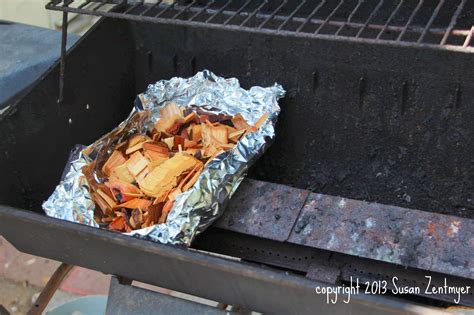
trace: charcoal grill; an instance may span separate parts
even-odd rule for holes
[[[363,313],[399,313],[448,312],[453,300],[453,294],[355,295],[350,303],[326,304],[326,296],[315,294],[315,286],[348,284],[352,276],[362,281],[398,278],[401,285],[425,287],[429,274],[433,285],[474,286],[474,162],[473,158],[474,82],[474,2],[469,0],[451,1],[404,0],[394,1],[279,1],[154,1],[50,1],[46,9],[63,11],[62,59],[34,84],[26,95],[12,104],[1,115],[0,170],[0,232],[19,250],[116,275],[122,280],[136,280],[261,312],[289,314],[358,312]],[[89,144],[125,119],[136,95],[152,82],[174,76],[188,76],[207,68],[224,77],[237,77],[245,87],[281,82],[287,91],[279,121],[277,141],[251,171],[221,219],[194,242],[191,249],[166,246],[44,216],[40,206],[58,182],[70,149],[77,143]],[[65,54],[68,13],[90,14],[104,17]],[[462,296],[461,305],[474,306],[472,292]],[[224,254],[237,260],[211,254]]]

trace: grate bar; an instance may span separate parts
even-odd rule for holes
[[[150,6],[139,15],[142,16],[146,16],[147,13],[154,9],[155,9],[161,4],[162,0],[158,0],[156,3],[151,6]]]
[[[354,22],[346,22],[338,21],[332,20],[334,21],[328,21],[327,25],[338,27],[344,24],[353,28],[359,28],[363,27],[364,23]],[[446,28],[431,28],[430,33],[442,35],[446,32]],[[452,35],[461,36],[466,36],[469,31],[467,30],[454,30]],[[377,30],[383,29],[383,25],[377,24],[368,24],[366,28]],[[387,26],[387,30],[396,31],[400,32],[405,27],[392,25],[391,26]],[[324,20],[313,18],[307,23],[315,24],[318,25],[324,22]],[[422,27],[413,26],[409,29],[412,31],[421,33],[424,28]],[[304,23],[306,19],[298,17],[293,17],[293,22],[300,23]],[[283,21],[287,19],[287,16],[276,15],[273,19]],[[269,17],[265,14],[257,14],[256,17],[263,19]],[[234,14],[233,12],[225,11],[221,14],[230,16]]]
[[[126,5],[128,0],[122,0],[118,3],[117,7],[125,6]]]
[[[344,24],[353,28],[360,28],[364,26],[364,23],[352,22],[347,22],[337,21],[328,21],[327,25],[338,27]],[[433,28],[429,31],[434,34],[442,35],[446,32],[446,28]],[[377,30],[381,30],[383,27],[383,25],[377,24],[368,24],[366,28]],[[466,36],[469,31],[459,30],[454,30],[452,35],[461,36]],[[397,31],[399,32],[403,30],[403,26],[396,26],[392,25],[387,27],[387,30]],[[318,25],[324,22],[324,20],[313,18],[308,23],[314,24]],[[410,29],[412,31],[421,33],[425,27],[412,26]],[[293,17],[292,21],[296,23],[304,23],[306,19],[299,17]],[[275,15],[273,19],[283,21],[288,18],[287,16]],[[231,16],[236,13],[232,11],[224,11],[220,13],[223,15]],[[260,19],[264,19],[268,18],[269,14],[257,14],[256,17]],[[248,15],[242,12],[242,16],[245,14],[246,17]]]
[[[86,0],[86,1],[78,6],[78,9],[81,9],[90,3],[91,3],[91,0]]]
[[[322,28],[327,24],[337,11],[342,5],[345,2],[342,0],[339,3],[328,16],[324,21],[316,30],[314,33],[315,35],[319,33]]]
[[[290,12],[284,9],[289,5],[290,0],[278,0],[271,11],[265,8],[274,2],[267,0],[223,1],[217,6],[217,0],[190,0],[169,4],[162,0],[153,3],[147,3],[143,0],[87,0],[79,2],[78,0],[52,0],[46,5],[47,9],[66,12],[132,20],[141,22],[166,23],[192,26],[199,25],[217,29],[222,28],[274,34],[284,34],[308,38],[322,38],[386,44],[391,45],[425,46],[434,47],[447,46],[461,50],[473,51],[471,25],[464,26],[458,25],[460,18],[466,15],[467,0],[457,0],[458,6],[450,10],[449,16],[440,14],[448,2],[444,0],[433,1],[415,0],[399,0],[395,3],[383,0],[375,1],[360,0],[351,2],[347,0],[333,1],[321,0],[317,1],[299,0],[291,0],[294,5]],[[429,42],[427,34],[436,34],[441,38],[438,43]],[[326,25],[336,28],[334,33],[326,34],[322,32]],[[348,36],[342,32],[347,26],[357,30]],[[447,44],[450,36],[463,38],[454,44]],[[364,37],[364,30],[375,30],[373,38]],[[429,20],[421,25],[418,21],[422,12]],[[380,22],[376,17],[381,12],[389,17]],[[396,32],[395,38],[385,38],[386,32]],[[300,15],[305,4],[310,12],[305,15]],[[442,15],[444,27],[437,26],[437,21]],[[288,29],[289,23],[296,23],[295,29]],[[364,6],[364,11],[368,17],[359,17]],[[103,7],[107,4],[114,5],[113,10]],[[408,33],[417,35],[417,39],[412,40]],[[304,29],[311,24],[316,30]],[[197,19],[205,13],[205,17]],[[399,23],[400,19],[407,22]]]
[[[231,4],[233,0],[229,0],[223,5],[225,6],[223,6],[208,18],[205,22],[208,23],[215,17],[220,14]]]
[[[240,26],[244,26],[253,16],[255,16],[266,4],[267,6],[268,0],[264,0],[247,18],[240,24]]]
[[[387,29],[389,25],[389,24],[395,16],[399,10],[402,5],[404,1],[405,0],[400,0],[400,1],[389,17],[381,30],[378,34],[376,38],[376,39],[380,39],[380,38],[382,35]]]
[[[74,2],[74,0],[65,0],[63,6],[62,7],[64,8],[68,6]]]
[[[336,36],[339,35],[340,31],[349,23],[350,23],[355,13],[356,13],[360,6],[364,1],[365,0],[358,0],[358,2],[354,9],[353,10],[350,14],[346,21],[340,26],[334,35]]]
[[[461,12],[464,7],[466,0],[461,0],[461,2],[453,15],[447,30],[441,41],[440,45],[445,45],[452,31]]]
[[[412,22],[418,11],[423,3],[423,0],[419,0],[418,4],[411,14],[409,19],[405,25],[403,29],[399,35],[397,39],[397,41],[401,41],[408,28]]]
[[[258,27],[260,29],[268,22],[273,19],[278,12],[287,4],[288,0],[283,0],[281,4],[273,11],[271,15],[266,18]]]
[[[102,0],[102,2],[97,6],[93,9],[93,11],[97,11],[102,7],[107,4],[107,0]]]
[[[195,4],[196,0],[192,0],[187,6],[182,9],[176,14],[171,18],[173,19],[177,19],[179,16],[190,8]]]
[[[465,48],[469,46],[473,36],[474,30],[474,25],[470,30],[464,42],[463,47]]]
[[[215,0],[213,0],[209,2],[200,10],[189,19],[189,21],[192,21],[203,12],[208,9],[211,5],[215,3]]]
[[[156,18],[160,17],[161,16],[169,10],[175,7],[176,6],[176,2],[173,2],[173,4],[169,6],[167,6],[161,11],[154,16]]]
[[[233,14],[222,24],[227,25],[234,17],[238,15],[250,4],[251,0],[247,0],[237,11]]]
[[[283,22],[278,28],[278,30],[284,29],[283,28],[296,14],[306,2],[306,0],[303,0],[291,13]]]
[[[322,0],[313,10],[310,14],[298,28],[296,31],[296,32],[300,32],[309,21],[312,20],[315,15],[319,10],[326,2],[326,0]]]
[[[421,35],[418,40],[417,43],[421,43],[425,36],[429,30],[432,24],[436,18],[439,13],[440,10],[444,3],[444,0],[440,0],[438,4],[433,12]]]
[[[131,12],[138,7],[143,4],[144,0],[139,0],[141,1],[138,1],[124,12],[124,14],[127,14]]]
[[[366,21],[364,25],[357,33],[355,37],[358,38],[367,27],[367,26],[371,20],[375,15],[378,11],[384,2],[384,0],[380,0],[378,4],[375,8],[371,13],[367,20]]]

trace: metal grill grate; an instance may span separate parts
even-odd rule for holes
[[[84,14],[159,23],[170,23],[259,32],[288,34],[296,36],[350,40],[362,42],[415,46],[447,47],[468,51],[474,51],[473,33],[474,29],[474,4],[472,0],[399,0],[395,1],[383,0],[254,0],[195,0],[177,1],[155,0],[151,1],[143,0],[53,0],[46,5],[46,9]]]

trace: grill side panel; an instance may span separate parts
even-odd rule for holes
[[[126,24],[112,19],[104,23],[100,23],[85,35],[68,53],[66,64],[64,101],[58,105],[59,63],[56,64],[33,85],[23,98],[9,106],[8,110],[1,115],[0,120],[0,151],[2,155],[0,159],[0,204],[6,204],[41,212],[41,203],[48,198],[59,181],[70,151],[77,144],[89,144],[112,129],[128,115],[136,95],[132,65],[134,51],[131,44],[129,31]]]
[[[283,84],[288,93],[281,103],[282,109],[276,142],[252,170],[251,176],[258,179],[285,184],[326,194],[336,195],[468,217],[474,217],[473,178],[474,171],[473,148],[474,87],[473,54],[450,51],[362,44],[318,39],[310,40],[286,36],[276,36],[235,31],[211,30],[197,27],[165,26],[133,22],[132,26],[137,47],[135,76],[138,90],[143,90],[149,82],[174,76],[187,76],[206,68],[226,77],[235,76],[246,86],[272,84],[276,81]]]

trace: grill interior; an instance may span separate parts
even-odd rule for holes
[[[253,178],[310,190],[314,192],[467,217],[474,217],[474,166],[472,141],[474,110],[470,102],[474,96],[473,54],[443,49],[430,49],[315,39],[246,32],[235,33],[228,30],[138,22],[121,19],[104,19],[67,54],[64,81],[64,101],[58,105],[58,68],[39,81],[27,96],[10,109],[11,117],[0,123],[0,134],[6,135],[0,146],[3,157],[0,161],[0,172],[5,178],[0,183],[0,203],[41,211],[41,202],[49,196],[58,182],[71,148],[77,144],[89,144],[113,128],[127,116],[137,94],[145,90],[149,83],[175,76],[187,77],[207,68],[221,76],[238,78],[245,88],[255,85],[267,86],[279,81],[288,92],[281,102],[282,112],[279,118],[276,141],[258,161],[249,176]],[[25,148],[38,153],[33,162],[25,153]]]
[[[46,5],[47,9],[85,14],[159,23],[169,23],[244,30],[256,32],[285,33],[296,36],[350,40],[361,42],[380,43],[399,45],[446,47],[472,51],[474,47],[472,37],[474,29],[472,22],[474,18],[472,0],[447,1],[443,0],[400,0],[394,1],[380,0],[366,1],[362,0],[318,1],[296,0],[278,0],[274,1],[262,0],[180,0],[176,2],[159,0],[146,1],[114,0],[53,0]]]

